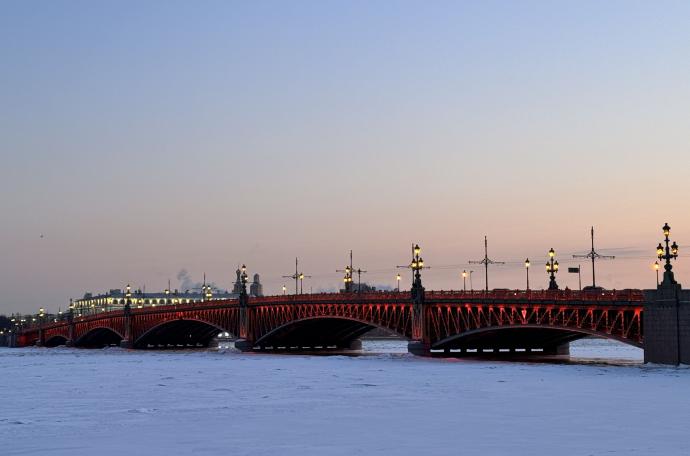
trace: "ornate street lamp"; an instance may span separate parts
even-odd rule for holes
[[[283,295],[286,295],[286,291],[287,289],[285,285],[283,285],[282,288]]]
[[[396,276],[397,288],[398,293],[400,290],[400,285],[401,277],[399,273]]]
[[[346,284],[346,289],[351,290],[353,280],[352,275],[352,271],[350,267],[351,266],[346,266],[345,271],[345,276],[344,281]]]
[[[659,260],[665,260],[664,268],[665,270],[661,285],[674,285],[678,283],[674,280],[674,275],[672,271],[671,259],[677,259],[679,246],[674,242],[669,247],[670,226],[666,223],[662,228],[664,236],[665,248],[660,242],[657,248],[657,256]]]
[[[414,275],[413,284],[413,288],[418,288],[422,286],[421,279],[421,275],[420,271],[424,268],[424,264],[423,260],[420,255],[421,249],[417,243],[413,248],[413,253],[412,260],[410,264],[410,269],[412,269]]]
[[[463,270],[462,274],[461,272],[461,275],[463,279],[463,292],[466,292],[466,283],[467,275],[468,275],[466,270]]]
[[[131,287],[128,283],[125,289],[125,306],[126,308],[130,308],[131,306]]]
[[[248,282],[248,278],[246,265],[244,263],[241,268],[241,276],[240,276],[242,288],[242,293],[246,295],[247,293],[246,286]]]
[[[420,257],[421,249],[418,244],[412,244],[412,257],[411,262],[407,265],[401,266],[397,266],[397,268],[411,269],[412,273],[412,283],[411,292],[414,297],[417,289],[423,290],[421,279],[421,270],[427,268],[424,265],[423,259]]]
[[[526,290],[529,291],[529,275],[530,261],[528,257],[525,261],[526,275]]]
[[[353,280],[352,273],[352,269],[349,265],[344,268],[344,270],[336,270],[336,272],[344,272],[343,282],[344,284],[344,289],[346,293],[348,293],[352,291],[352,286]]]
[[[558,290],[558,286],[556,282],[555,275],[558,271],[559,266],[558,261],[554,261],[555,252],[553,248],[548,251],[549,259],[546,264],[546,271],[549,275],[549,285],[548,290]]]

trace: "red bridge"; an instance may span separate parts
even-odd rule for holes
[[[613,339],[642,348],[644,343],[642,318],[645,299],[642,290],[604,291],[554,291],[425,292],[420,300],[406,292],[343,293],[278,296],[245,299],[213,300],[201,303],[125,309],[66,319],[23,329],[19,336],[18,345],[25,346],[37,344],[50,347],[65,344],[81,347],[101,347],[118,344],[130,348],[149,348],[195,346],[207,346],[221,332],[227,332],[238,338],[236,346],[243,350],[264,350],[283,351],[308,349],[358,349],[358,338],[373,328],[384,328],[410,341],[409,351],[422,355],[434,353],[483,354],[523,351],[556,354],[567,353],[568,342],[590,335]]]

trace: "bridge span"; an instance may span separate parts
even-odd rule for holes
[[[236,347],[246,351],[270,350],[280,352],[310,349],[357,349],[360,336],[375,328],[383,328],[409,341],[409,351],[419,355],[455,356],[496,355],[515,353],[568,354],[568,342],[590,335],[605,337],[643,348],[645,343],[643,324],[645,294],[640,290],[602,291],[549,290],[545,291],[496,291],[485,292],[423,291],[421,302],[408,292],[304,294],[210,301],[199,303],[137,308],[126,306],[122,309],[82,316],[67,315],[64,320],[24,328],[19,334],[18,345],[97,347],[116,345],[134,349],[195,346],[207,346],[221,332],[228,332],[237,338]]]

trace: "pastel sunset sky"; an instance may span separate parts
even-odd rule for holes
[[[582,263],[584,284],[590,283],[590,265],[571,256],[589,251],[589,228],[595,226],[599,253],[618,256],[597,266],[600,284],[608,288],[652,288],[656,282],[651,265],[664,221],[682,250],[676,268],[678,281],[690,287],[690,258],[681,255],[690,236],[689,182],[690,142],[690,2],[389,1],[147,1],[5,1],[0,6],[0,212],[0,313],[65,308],[70,297],[131,285],[161,291],[184,268],[197,281],[203,274],[223,288],[230,288],[239,263],[260,274],[267,294],[278,294],[298,255],[304,272],[313,276],[304,286],[313,290],[336,290],[350,249],[370,284],[395,286],[396,265],[408,263],[411,242],[422,245],[427,289],[462,289],[461,270],[475,270],[473,288],[484,287],[479,267],[466,262],[483,258],[483,236],[489,236],[489,257],[508,262],[491,270],[490,287],[525,288],[524,258],[532,259],[531,286],[547,287],[546,252],[553,246],[562,266],[558,284],[577,288],[577,277],[564,269]]]

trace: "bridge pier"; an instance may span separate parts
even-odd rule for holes
[[[362,341],[359,339],[354,339],[345,347],[343,347],[344,349],[356,351],[362,350]]]
[[[413,340],[409,342],[407,348],[408,352],[417,356],[425,356],[427,357],[432,356],[430,344],[419,340]]]
[[[553,346],[548,347],[544,347],[541,353],[545,355],[556,355],[561,356],[570,355],[569,343],[564,343],[564,344]]]
[[[132,341],[125,339],[124,339],[120,341],[119,346],[122,348],[129,349],[134,349]]]
[[[684,364],[690,364],[690,290],[682,290],[678,283],[663,283],[655,290],[644,290],[645,298],[643,319],[644,329],[644,362],[675,365]]]
[[[254,347],[254,343],[246,339],[237,339],[234,344],[236,349],[245,352],[253,351]]]

